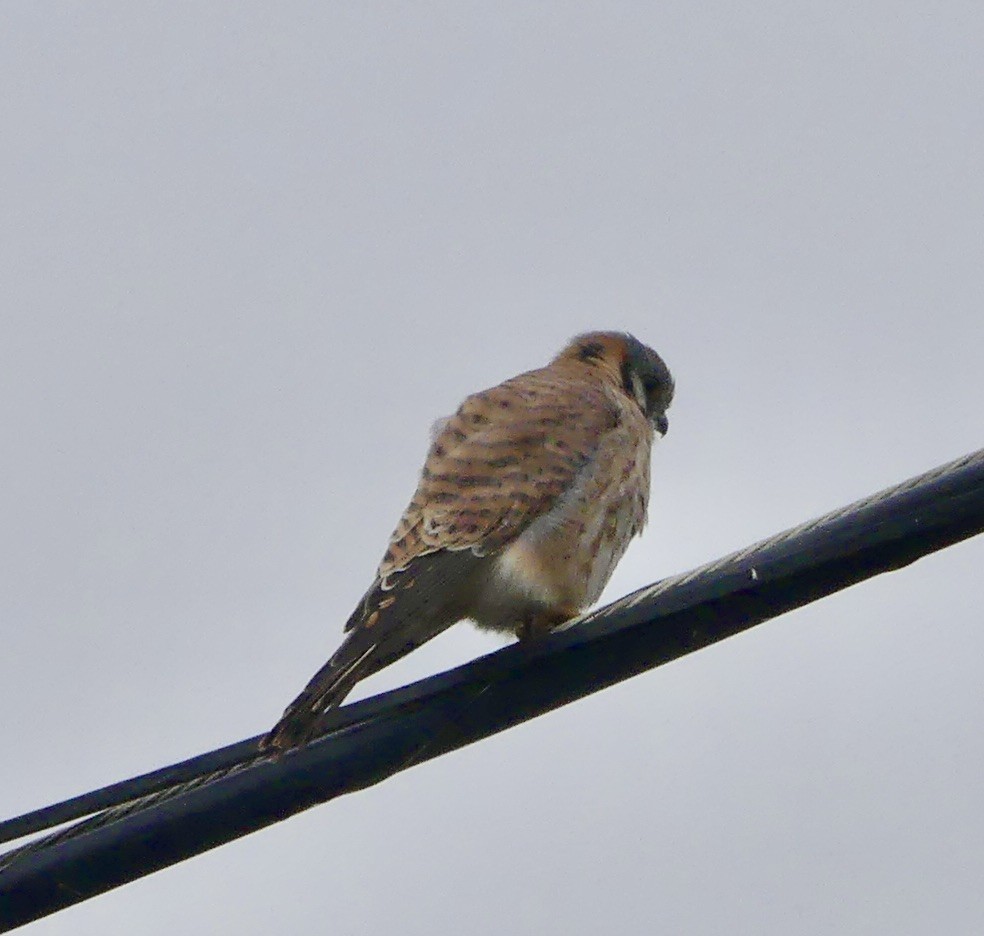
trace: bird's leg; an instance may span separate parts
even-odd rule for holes
[[[520,643],[531,643],[540,635],[540,631],[535,626],[534,618],[531,616],[524,616],[518,623],[516,627],[516,636]]]
[[[541,639],[549,633],[556,627],[574,617],[577,612],[567,609],[544,609],[544,610],[524,615],[516,626],[516,634],[519,642],[528,643]]]

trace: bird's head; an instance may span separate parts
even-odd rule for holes
[[[660,435],[665,435],[668,428],[666,412],[672,401],[674,393],[674,381],[665,363],[658,353],[628,333],[614,332],[591,332],[575,337],[558,356],[557,360],[571,360],[605,368],[618,383],[627,396],[635,402]]]

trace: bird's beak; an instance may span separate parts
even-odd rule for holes
[[[654,426],[656,430],[661,436],[665,436],[668,430],[668,417],[664,414],[660,414],[654,418]]]

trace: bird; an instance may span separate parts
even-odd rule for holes
[[[536,640],[596,602],[633,537],[641,533],[648,516],[651,445],[668,431],[667,411],[674,396],[674,380],[660,355],[627,332],[597,331],[576,336],[547,364],[467,397],[453,415],[436,423],[416,490],[395,528],[371,586],[348,619],[343,642],[260,742],[260,749],[280,755],[313,740],[325,712],[338,706],[357,682],[387,666],[461,620],[470,618],[479,628],[515,634],[520,641]]]

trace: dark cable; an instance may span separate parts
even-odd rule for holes
[[[536,645],[514,645],[443,674],[342,709],[326,718],[326,736],[278,761],[255,755],[255,738],[74,800],[122,803],[66,829],[0,856],[0,932],[13,928],[217,846],[340,795],[375,784],[397,772],[487,736],[735,634],[775,616],[984,531],[984,449],[706,566],[638,591],[567,626]],[[127,804],[130,793],[155,791]]]

